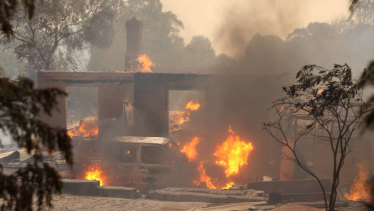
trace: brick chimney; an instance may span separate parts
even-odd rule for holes
[[[132,19],[126,22],[126,28],[127,46],[125,58],[125,70],[127,70],[131,69],[133,64],[136,64],[136,60],[140,54],[141,55],[143,52],[143,23],[135,18]]]

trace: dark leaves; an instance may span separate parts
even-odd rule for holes
[[[35,89],[32,81],[25,78],[20,78],[16,81],[12,81],[7,78],[0,78],[0,129],[10,135],[20,148],[25,148],[29,154],[33,155],[33,163],[29,163],[26,167],[20,169],[12,175],[5,175],[0,171],[0,196],[3,200],[2,208],[21,210],[30,210],[33,200],[33,195],[36,194],[39,207],[45,204],[49,205],[52,197],[52,193],[61,191],[61,182],[58,173],[43,160],[42,152],[48,149],[59,150],[63,154],[66,161],[72,165],[72,160],[71,141],[65,129],[52,127],[41,121],[38,117],[41,112],[51,114],[52,110],[56,109],[57,101],[57,97],[66,96],[66,93],[56,88],[42,89]]]
[[[360,0],[351,0],[351,4],[349,8],[349,10],[352,14],[353,13],[355,8],[357,5],[359,1]]]
[[[362,87],[364,87],[366,85],[374,85],[374,62],[373,60],[363,72],[361,76],[359,85]]]
[[[35,1],[33,0],[12,0],[4,1],[6,0],[1,0],[0,3],[0,21],[1,31],[9,37],[13,32],[13,27],[12,23],[11,23],[14,16],[20,3],[22,3],[24,7],[26,13],[28,17],[29,20],[33,17],[35,8]]]
[[[295,107],[308,110],[311,115],[323,116],[325,112],[324,111],[330,108],[338,106],[342,102],[348,101],[356,96],[359,89],[360,89],[359,82],[354,82],[352,78],[352,73],[351,69],[347,64],[341,65],[336,64],[332,69],[326,69],[316,65],[306,65],[296,74],[297,83],[283,88],[283,90],[289,98],[293,99],[298,102],[294,103]]]
[[[362,88],[368,85],[373,86],[374,84],[374,61],[371,61],[367,68],[364,71],[361,76],[360,81],[358,85],[358,87]],[[372,110],[365,118],[365,123],[367,127],[373,127],[374,125],[374,110]],[[367,102],[367,104],[373,104],[374,102],[374,95],[372,95]]]

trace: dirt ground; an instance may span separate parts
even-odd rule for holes
[[[186,210],[191,211],[212,210],[237,210],[246,207],[244,203],[231,204],[234,206],[226,205],[215,205],[202,202],[179,202],[163,201],[143,199],[131,199],[108,197],[82,196],[63,194],[61,195],[54,196],[53,203],[54,207],[46,210],[80,211],[114,211],[119,210],[124,211],[128,210],[141,211],[182,211]],[[297,205],[293,204],[279,205],[271,207],[264,208],[256,207],[260,209],[249,209],[250,210],[254,210],[295,211],[323,211],[324,209],[301,205]],[[353,203],[348,207],[336,209],[342,211],[367,211],[360,203]],[[248,210],[249,207],[243,210]]]
[[[118,210],[125,211],[123,210],[148,211],[159,211],[176,211],[189,210],[195,207],[204,207],[208,203],[198,202],[173,202],[152,200],[142,199],[128,199],[122,198],[104,197],[84,196],[80,196],[65,194],[54,196],[52,204],[53,203],[54,207],[48,210],[79,211],[114,211]]]

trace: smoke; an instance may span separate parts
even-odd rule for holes
[[[269,137],[261,128],[261,124],[271,118],[268,111],[272,101],[281,96],[281,86],[289,83],[301,66],[313,63],[328,67],[335,63],[349,63],[358,74],[374,52],[374,45],[368,42],[374,35],[373,27],[368,25],[363,26],[351,25],[341,21],[333,24],[321,23],[304,23],[311,1],[287,0],[262,0],[260,1],[247,1],[246,6],[229,8],[225,14],[225,18],[217,32],[215,43],[235,58],[214,69],[215,73],[223,73],[222,80],[212,80],[205,93],[207,110],[202,118],[206,118],[207,128],[206,141],[202,141],[200,146],[205,155],[211,155],[216,145],[224,140],[227,135],[227,129],[230,124],[243,139],[252,141],[255,148],[249,159],[248,173],[245,179],[255,180],[265,175],[275,177],[279,176],[279,170],[275,166],[279,165],[276,160],[280,153]],[[158,42],[160,28],[153,21],[153,17],[143,18],[149,36],[145,40],[148,44],[149,55],[161,55],[167,60],[158,59],[164,63],[171,65],[181,65],[183,56],[190,55],[192,59],[187,59],[187,64],[192,63],[201,55],[215,55],[211,52],[210,43],[205,39],[197,39],[195,47],[206,46],[205,50],[193,51],[189,54],[183,54],[184,44],[178,37],[172,42],[164,37],[163,42]],[[116,44],[109,49],[106,55],[101,57],[96,56],[97,60],[92,60],[94,69],[122,69],[123,65],[124,45],[123,41],[125,34],[115,33]],[[105,134],[116,134],[121,128],[109,127]],[[331,3],[319,4],[323,11],[331,10]],[[103,61],[105,67],[95,66],[94,61]],[[153,43],[169,43],[161,48]],[[173,68],[174,73],[178,72],[178,68]],[[156,113],[153,118],[158,118]]]
[[[374,27],[369,24],[358,24],[346,21],[346,18],[330,23],[322,23],[318,22],[306,23],[304,28],[303,16],[308,15],[307,8],[311,5],[309,1],[268,1],[248,1],[248,6],[241,8],[231,8],[227,10],[226,17],[218,31],[215,41],[234,57],[229,64],[218,70],[226,76],[225,80],[211,85],[216,92],[208,99],[215,102],[212,112],[221,114],[220,117],[210,117],[209,126],[211,130],[209,141],[218,140],[222,133],[229,124],[238,130],[238,134],[249,140],[253,141],[255,148],[250,158],[253,162],[249,162],[248,168],[249,174],[252,180],[263,175],[279,176],[276,166],[278,161],[273,162],[280,153],[279,149],[261,128],[262,123],[268,121],[271,117],[268,110],[274,100],[281,97],[281,86],[292,83],[297,72],[303,65],[316,64],[329,68],[336,64],[348,64],[352,67],[354,76],[359,76],[363,69],[372,58],[374,51],[374,45],[370,41],[374,35]],[[320,4],[321,10],[331,9],[327,4]],[[237,78],[229,79],[233,75],[243,75],[239,82]],[[340,2],[349,12],[349,5]],[[211,145],[211,141],[207,146],[207,151]],[[245,14],[239,10],[246,10]]]
[[[293,30],[295,26],[299,26],[302,22],[306,3],[303,1],[277,0],[267,0],[263,1],[246,1],[246,4],[242,4],[234,5],[226,11],[225,17],[217,32],[214,42],[218,43],[218,47],[222,49],[230,55],[235,56],[239,56],[243,54],[246,46],[250,40],[256,33],[269,34],[275,34],[285,36]]]
[[[279,1],[267,0],[265,1],[249,1],[240,8],[234,7],[228,9],[222,24],[217,31],[215,42],[231,55],[234,59],[222,71],[226,73],[235,73],[255,75],[266,75],[290,72],[294,74],[305,64],[316,64],[330,68],[334,63],[349,64],[353,69],[354,75],[358,76],[366,65],[374,51],[373,45],[368,41],[374,34],[372,25],[374,21],[366,16],[374,15],[370,6],[360,2],[361,7],[360,12],[354,20],[346,20],[348,15],[331,23],[313,22],[305,22],[314,5],[309,1]],[[322,14],[333,6],[342,7],[348,12],[350,3],[358,3],[352,0],[344,2],[333,2],[319,5]],[[365,20],[365,22],[356,22],[359,20]]]
[[[0,134],[1,144],[2,144],[6,145],[11,143],[11,137],[10,137],[2,132],[0,130]]]

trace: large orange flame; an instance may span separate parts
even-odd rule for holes
[[[225,142],[220,145],[218,145],[214,154],[217,159],[216,164],[223,166],[225,169],[226,177],[230,177],[230,176],[238,174],[239,168],[243,166],[248,164],[247,161],[250,154],[254,149],[251,142],[246,142],[242,140],[232,129],[230,125],[228,131],[230,135],[226,138]]]
[[[206,185],[207,188],[212,189],[227,189],[235,184],[232,180],[232,176],[237,175],[239,172],[240,168],[248,164],[247,161],[249,156],[251,152],[254,148],[251,142],[245,141],[241,139],[233,129],[229,125],[228,133],[229,131],[229,135],[223,143],[219,145],[217,145],[216,150],[213,154],[215,158],[215,164],[218,165],[223,166],[225,170],[225,179],[221,179],[213,178],[207,175],[205,167],[205,163],[209,161],[198,161],[198,165],[197,170],[199,174],[198,179],[193,180],[193,184],[198,185],[202,183]],[[181,151],[181,152],[186,154],[190,161],[197,160],[198,156],[196,152],[196,145],[200,142],[197,136],[192,141],[185,144]]]
[[[194,137],[190,142],[186,143],[180,151],[181,152],[185,154],[189,161],[192,161],[196,159],[197,155],[196,146],[199,142],[200,141],[199,137]]]
[[[80,121],[79,125],[77,127],[70,129],[68,129],[67,133],[71,138],[76,137],[94,137],[98,136],[98,128],[97,119],[94,117],[88,117]]]
[[[368,177],[367,169],[365,163],[361,163],[358,165],[359,173],[354,179],[354,182],[351,187],[349,193],[344,194],[344,196],[347,200],[354,201],[366,201],[366,202],[370,201],[370,187],[367,183]]]
[[[156,66],[155,65],[149,58],[146,54],[143,54],[139,56],[138,59],[137,59],[140,64],[141,68],[140,71],[143,72],[152,72],[151,66],[152,67]]]
[[[99,165],[93,165],[95,166],[91,166],[85,173],[85,179],[90,180],[96,180],[100,182],[100,186],[106,185],[105,184],[105,176]]]

